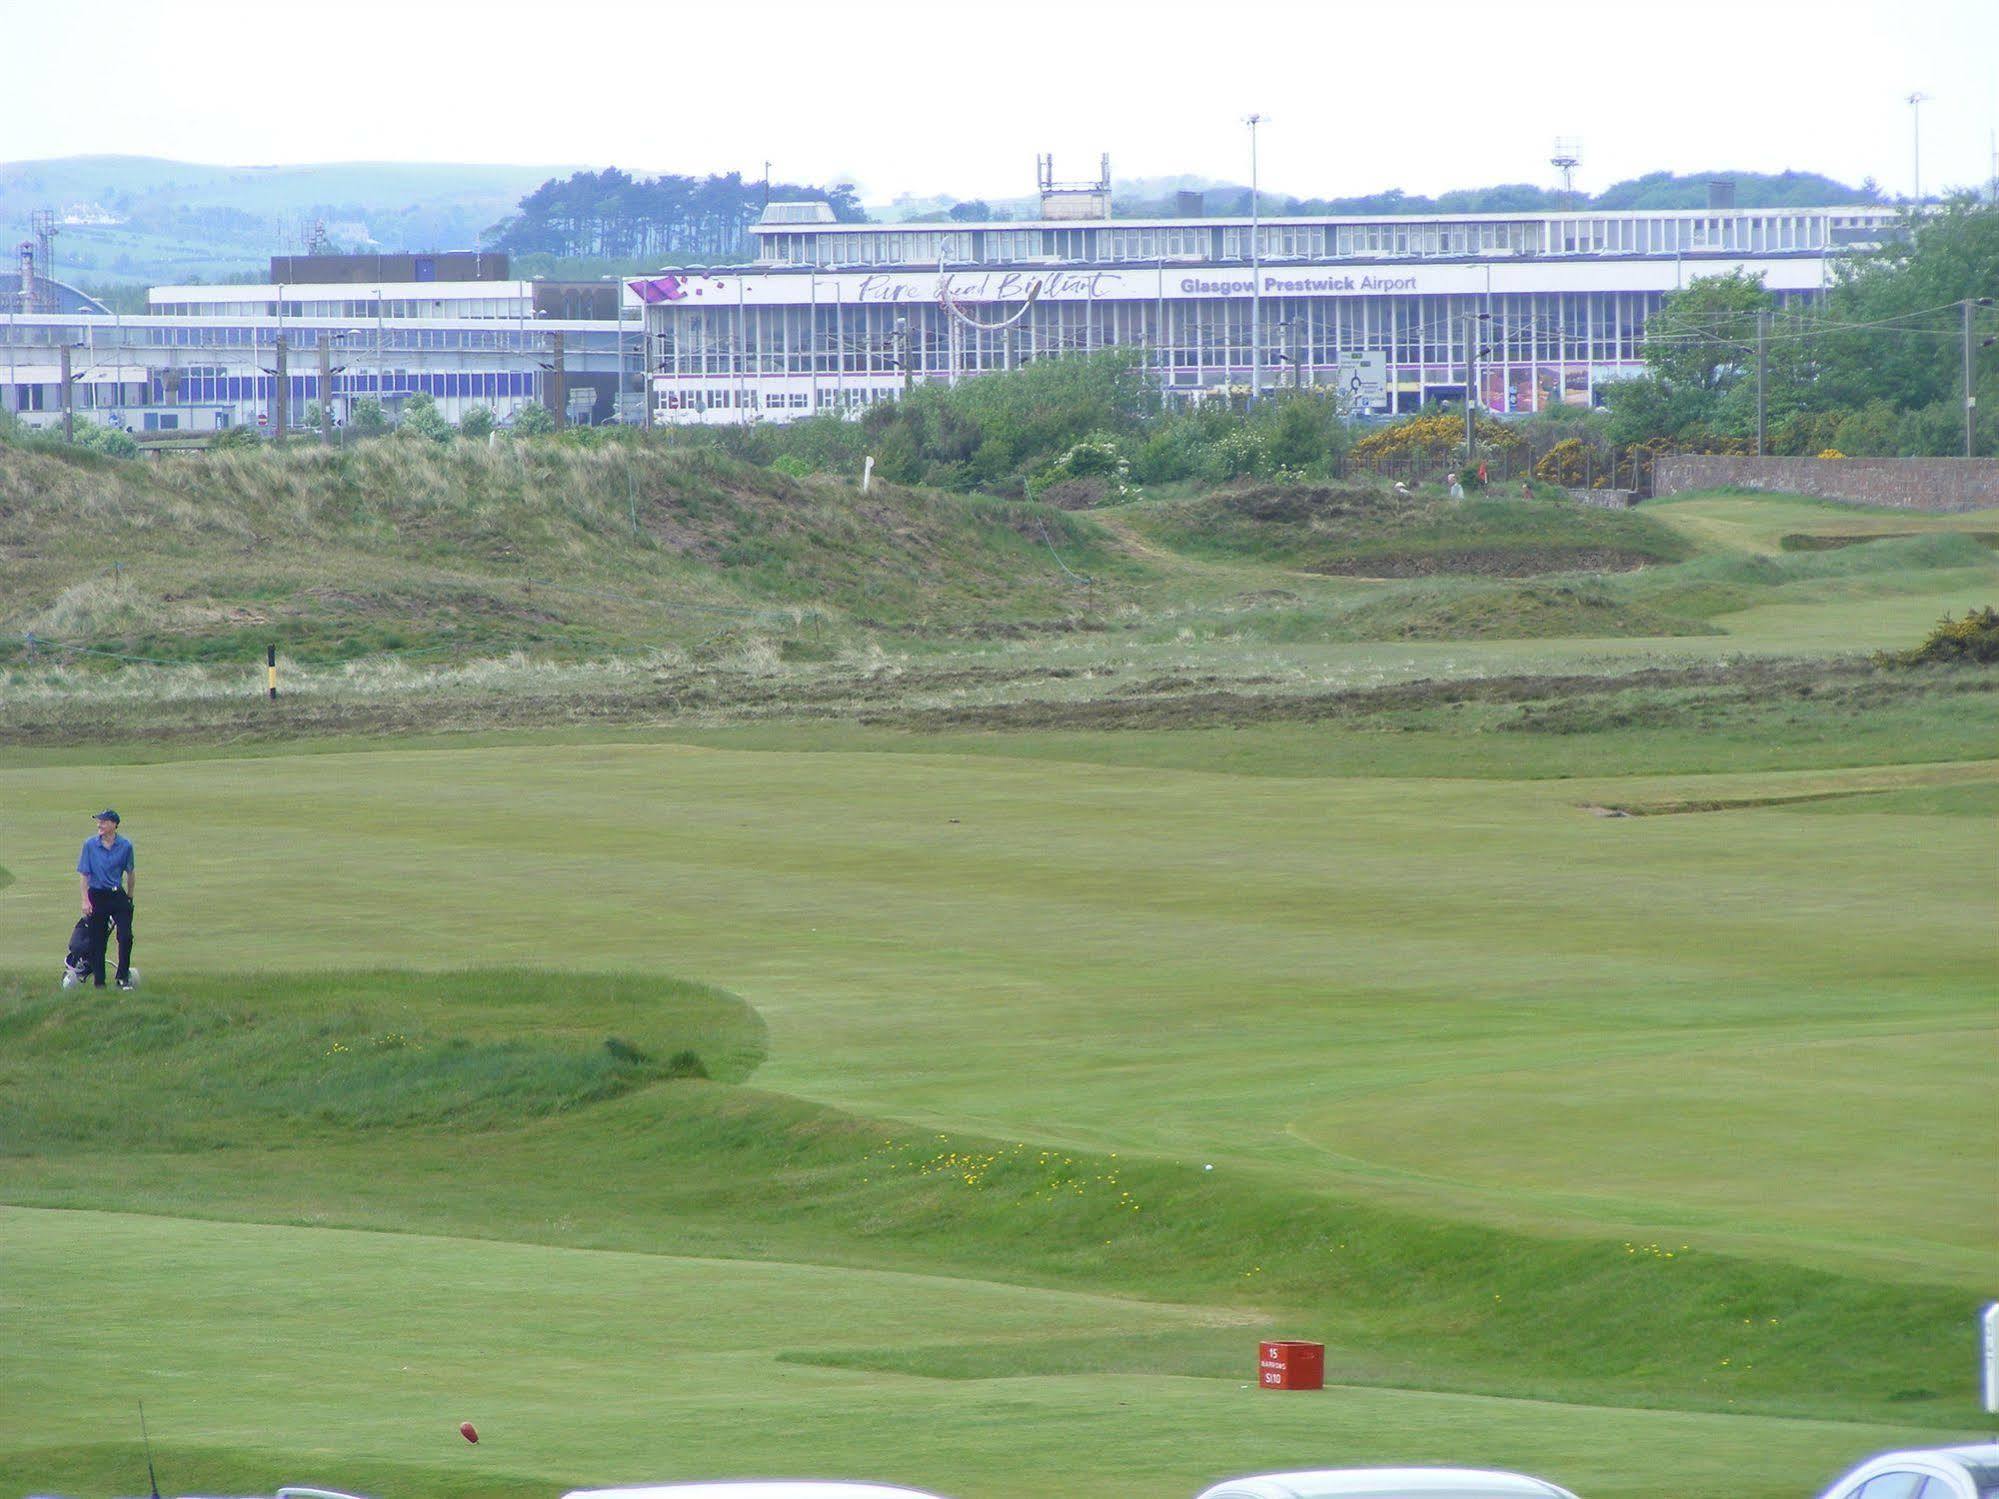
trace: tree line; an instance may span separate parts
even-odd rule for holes
[[[1970,314],[1970,352],[1978,453],[1999,453],[1999,280],[1999,208],[1962,196],[1906,216],[1900,230],[1877,250],[1837,263],[1836,280],[1818,306],[1783,305],[1754,277],[1735,274],[1698,279],[1669,296],[1648,323],[1642,347],[1647,373],[1604,387],[1606,436],[1614,445],[1663,440],[1684,448],[1753,451],[1760,407],[1767,452],[1808,456],[1835,451],[1847,456],[1948,455],[1963,453],[1966,303]]]
[[[750,251],[748,231],[768,202],[813,200],[827,203],[841,222],[866,220],[851,183],[828,187],[777,181],[745,180],[739,172],[698,177],[670,174],[643,178],[614,167],[548,180],[520,200],[519,210],[486,231],[489,248],[514,253],[611,259],[672,258],[715,263],[745,259]]]

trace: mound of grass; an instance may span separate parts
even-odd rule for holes
[[[1132,524],[1151,540],[1203,557],[1256,559],[1325,574],[1382,577],[1420,577],[1450,574],[1521,576],[1576,570],[1617,571],[1686,558],[1693,546],[1671,528],[1642,513],[1539,501],[1402,499],[1372,484],[1330,486],[1255,485],[1220,492],[1200,499],[1143,507],[1129,512]]]
[[[746,1077],[762,1055],[762,1024],[742,1002],[702,986],[638,978],[497,969],[420,975],[393,971],[175,980],[126,996],[85,990],[51,994],[46,979],[15,978],[0,987],[0,1150],[18,1153],[93,1148],[189,1149],[269,1131],[376,1130],[425,1125],[476,1131],[562,1113],[679,1076]]]
[[[877,485],[867,496],[835,478],[795,478],[699,449],[630,440],[584,448],[555,443],[437,445],[386,438],[336,450],[308,444],[201,454],[161,465],[78,463],[65,453],[0,448],[0,546],[10,561],[0,661],[24,656],[28,636],[165,662],[255,659],[270,642],[295,661],[337,661],[384,651],[592,653],[708,637],[744,625],[772,632],[944,627],[963,620],[1065,612],[1085,575],[1100,583],[1136,573],[1091,523],[1049,507]]]

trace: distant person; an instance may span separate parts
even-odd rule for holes
[[[114,980],[121,991],[133,989],[130,960],[133,942],[133,899],[136,884],[135,857],[132,842],[121,834],[119,813],[108,809],[97,814],[97,834],[84,842],[77,865],[80,883],[82,913],[89,923],[91,973],[96,987],[106,987],[105,966],[110,932],[115,923],[119,951]]]
[[[1465,490],[1456,473],[1452,472],[1447,475],[1449,497],[1455,500],[1462,500],[1466,498]]]
[[[1521,497],[1526,498],[1532,498],[1533,496],[1531,481],[1523,480],[1521,486]]]

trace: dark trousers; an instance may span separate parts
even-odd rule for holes
[[[123,890],[93,890],[89,892],[92,908],[89,920],[91,971],[96,987],[105,987],[105,967],[110,929],[115,923],[118,945],[118,958],[115,976],[121,983],[128,977],[133,939],[133,901]]]

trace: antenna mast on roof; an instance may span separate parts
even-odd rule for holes
[[[1562,173],[1562,190],[1568,207],[1571,211],[1575,208],[1574,174],[1581,161],[1581,142],[1579,138],[1569,137],[1558,137],[1555,141],[1549,163]]]
[[[53,209],[36,209],[31,215],[31,228],[33,247],[33,280],[32,295],[28,287],[22,287],[24,310],[31,312],[53,313],[58,310],[56,297],[52,283],[53,271],[52,241],[60,229]]]

